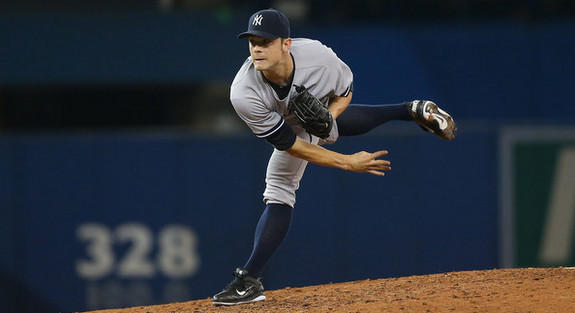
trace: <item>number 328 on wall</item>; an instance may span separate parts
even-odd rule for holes
[[[155,236],[148,226],[138,223],[130,223],[122,224],[113,229],[103,224],[87,223],[79,226],[76,233],[78,240],[85,244],[85,257],[77,260],[75,266],[76,272],[81,278],[94,280],[103,278],[114,274],[121,278],[150,278],[159,273],[170,278],[186,278],[192,276],[199,270],[200,260],[197,250],[197,237],[194,231],[187,226],[174,224],[163,227]],[[120,246],[126,246],[125,252],[120,253],[116,252]]]

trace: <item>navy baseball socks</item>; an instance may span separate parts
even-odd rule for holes
[[[407,121],[412,120],[410,114],[405,105],[402,103],[400,104],[370,105],[356,104],[350,104],[347,108],[337,119],[338,129],[340,136],[354,136],[364,134],[385,123],[392,120],[403,120]]]
[[[254,242],[254,247],[250,257],[244,268],[237,268],[234,272],[235,278],[219,293],[214,296],[212,303],[215,305],[234,305],[260,301],[265,300],[264,289],[259,277],[262,272],[264,267],[285,238],[290,228],[293,210],[290,206],[282,204],[268,204],[261,216],[256,228]]]
[[[444,140],[450,140],[455,138],[455,132],[457,128],[453,119],[449,114],[437,106],[434,102],[425,100],[417,100],[398,104],[372,105],[350,104],[346,110],[337,118],[338,129],[341,136],[351,136],[360,135],[369,132],[374,128],[389,121],[396,120],[415,121],[423,130],[432,132]]]

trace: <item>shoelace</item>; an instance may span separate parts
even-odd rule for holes
[[[247,289],[247,284],[244,279],[240,277],[236,277],[233,281],[226,286],[226,289],[228,289],[232,287],[239,290],[243,290]]]

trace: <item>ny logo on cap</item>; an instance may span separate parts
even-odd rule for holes
[[[261,21],[262,23],[263,16],[260,14],[255,16],[252,24],[255,26],[259,25],[260,27],[261,25]]]

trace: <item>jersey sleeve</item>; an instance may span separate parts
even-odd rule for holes
[[[331,96],[338,97],[344,97],[348,95],[353,89],[353,74],[349,66],[338,57],[335,52],[329,49],[330,53],[329,54],[331,59],[330,61],[333,65],[329,67],[331,72],[332,77],[335,77],[333,89],[335,93]]]
[[[277,112],[272,111],[264,105],[260,99],[252,92],[247,91],[242,96],[232,89],[230,96],[231,103],[239,117],[243,120],[257,137],[264,138],[275,131],[281,126],[280,123],[283,119]]]
[[[239,117],[245,122],[255,135],[259,138],[265,139],[277,149],[283,151],[292,147],[296,139],[296,134],[279,113],[270,110],[256,97],[247,95],[243,97],[235,97],[233,92],[231,92],[231,101],[234,108]]]

